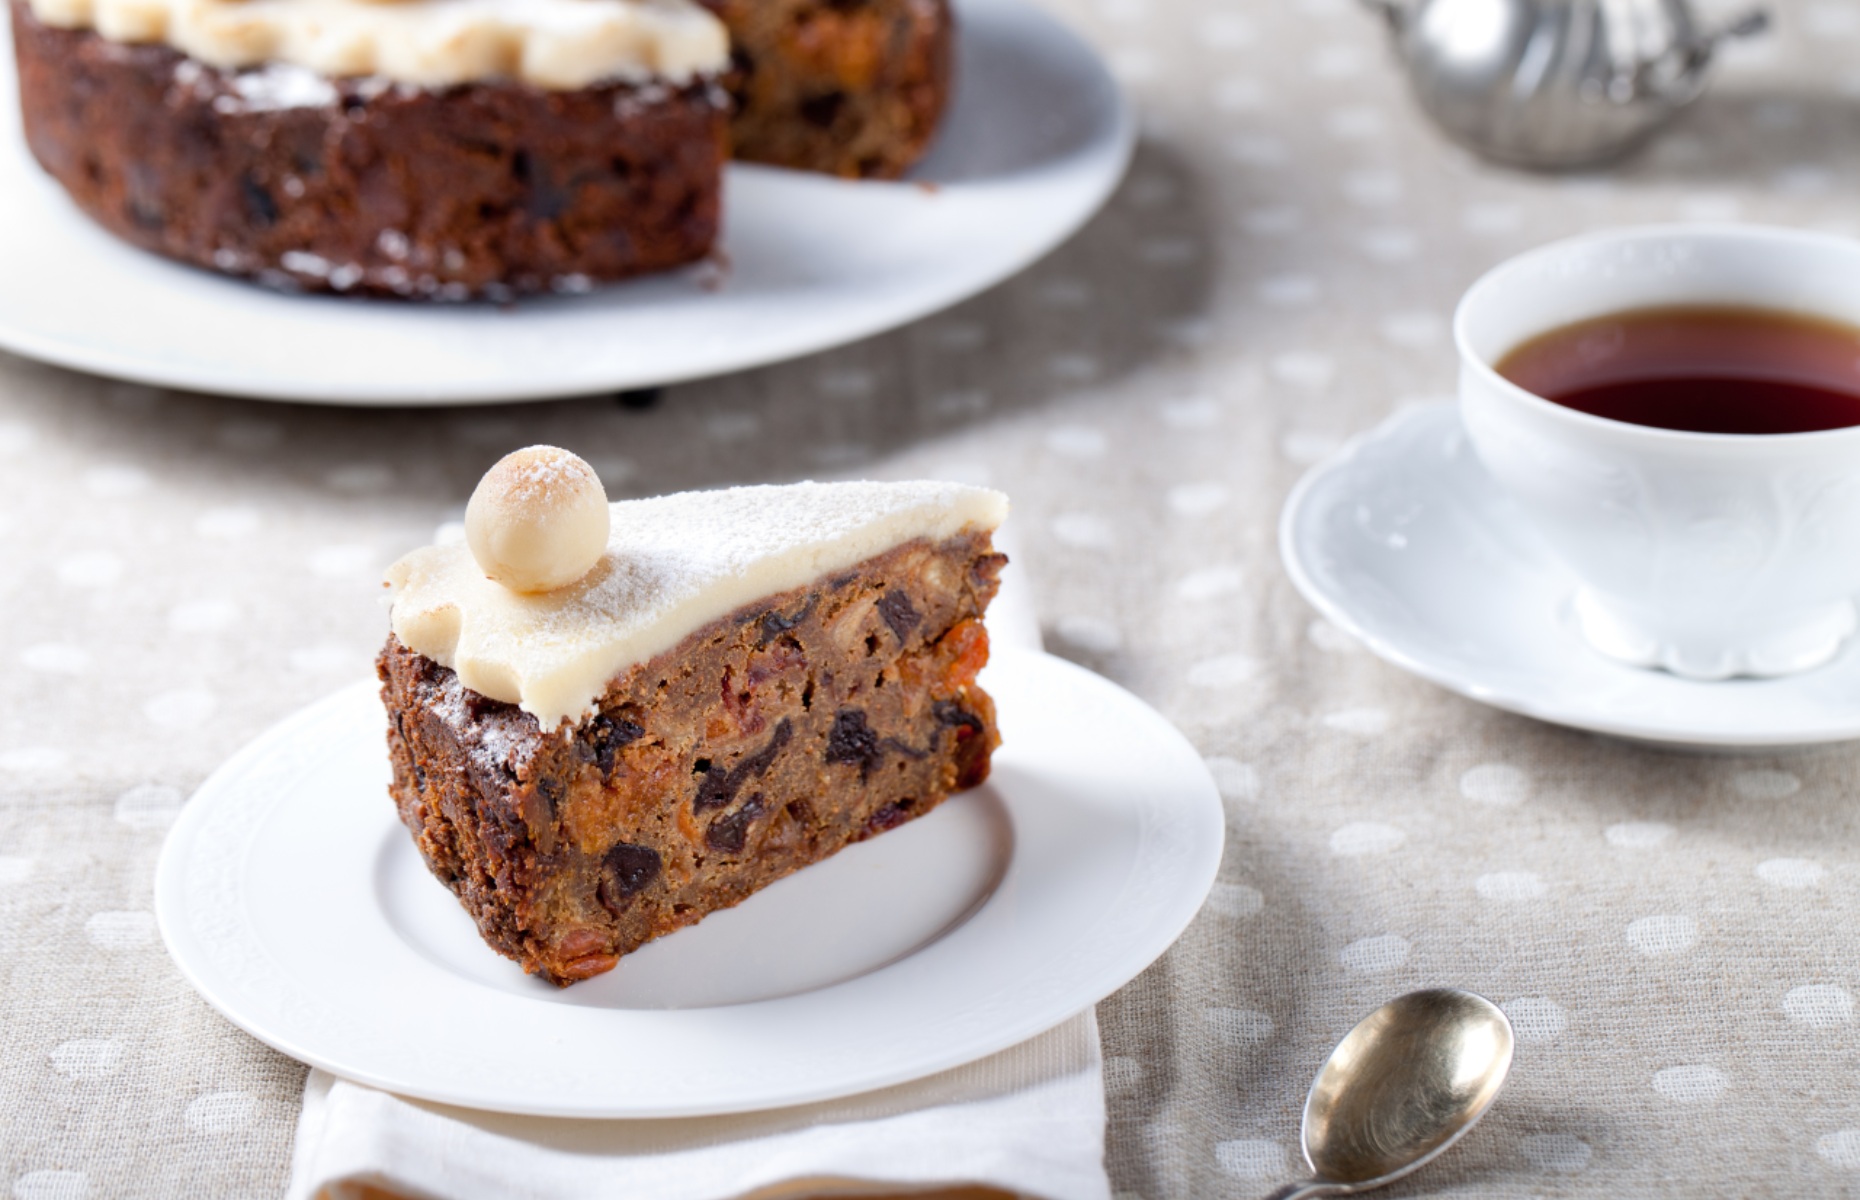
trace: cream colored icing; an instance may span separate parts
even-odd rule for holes
[[[29,0],[33,13],[45,24],[66,28],[91,28],[110,40],[137,43],[162,42],[211,65],[231,69],[271,62],[293,63],[328,76],[371,76],[419,86],[443,86],[497,78],[514,78],[549,89],[572,90],[613,78],[666,78],[677,82],[721,70],[728,65],[728,35],[719,20],[689,0],[141,0]]]
[[[607,553],[586,577],[555,592],[521,595],[487,579],[463,543],[415,550],[388,569],[393,633],[409,648],[454,670],[466,686],[534,714],[545,731],[584,719],[618,673],[672,647],[697,629],[763,597],[803,587],[917,538],[939,540],[972,528],[993,531],[1007,516],[1007,498],[997,491],[950,483],[807,483],[676,494],[613,504]]]

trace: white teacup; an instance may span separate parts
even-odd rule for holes
[[[1533,395],[1497,374],[1493,364],[1524,341],[1565,325],[1626,310],[1673,305],[1724,305],[1809,314],[1860,326],[1860,242],[1831,236],[1751,226],[1658,226],[1619,230],[1555,243],[1511,259],[1476,281],[1458,306],[1453,327],[1461,361],[1460,398],[1463,420],[1480,460],[1582,582],[1570,608],[1585,639],[1610,657],[1696,679],[1781,675],[1815,667],[1833,656],[1856,627],[1855,595],[1860,592],[1860,427],[1796,434],[1706,434],[1640,426],[1586,414]]]

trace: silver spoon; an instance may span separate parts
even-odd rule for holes
[[[1305,1105],[1302,1126],[1302,1152],[1317,1178],[1275,1192],[1272,1200],[1289,1200],[1356,1193],[1388,1184],[1432,1160],[1475,1125],[1503,1085],[1511,1063],[1514,1040],[1510,1023],[1498,1007],[1478,995],[1455,989],[1429,989],[1400,996],[1370,1014],[1343,1039],[1315,1079]]]

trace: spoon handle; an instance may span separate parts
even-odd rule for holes
[[[1269,1196],[1267,1200],[1311,1200],[1311,1198],[1336,1196],[1348,1194],[1349,1188],[1324,1181],[1314,1179],[1287,1185]]]

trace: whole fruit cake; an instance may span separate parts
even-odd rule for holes
[[[490,946],[560,986],[610,971],[621,956],[845,847],[925,814],[953,792],[982,783],[998,740],[992,701],[974,680],[989,655],[982,619],[1006,560],[990,544],[1007,504],[999,492],[945,483],[814,483],[679,494],[609,505],[591,468],[566,452],[539,446],[505,458],[485,477],[468,508],[466,542],[419,549],[390,568],[392,632],[377,663],[389,720],[393,799],[431,871],[454,892]]]
[[[710,254],[720,227],[721,171],[733,131],[746,158],[850,176],[896,177],[922,154],[946,102],[952,25],[943,0],[10,0],[25,136],[34,156],[92,219],[129,242],[186,263],[288,289],[447,301],[588,290],[596,285],[693,262]]]
[[[733,152],[737,157],[850,177],[897,178],[922,155],[937,127],[949,97],[955,26],[947,0],[700,0],[724,20],[731,34],[733,69],[725,80],[737,105],[732,121]]]
[[[31,152],[89,216],[133,244],[195,265],[284,287],[414,298],[460,299],[587,289],[598,283],[687,263],[707,255],[717,234],[729,101],[713,81],[729,65],[727,33],[713,15],[684,0],[11,0],[23,119]]]

